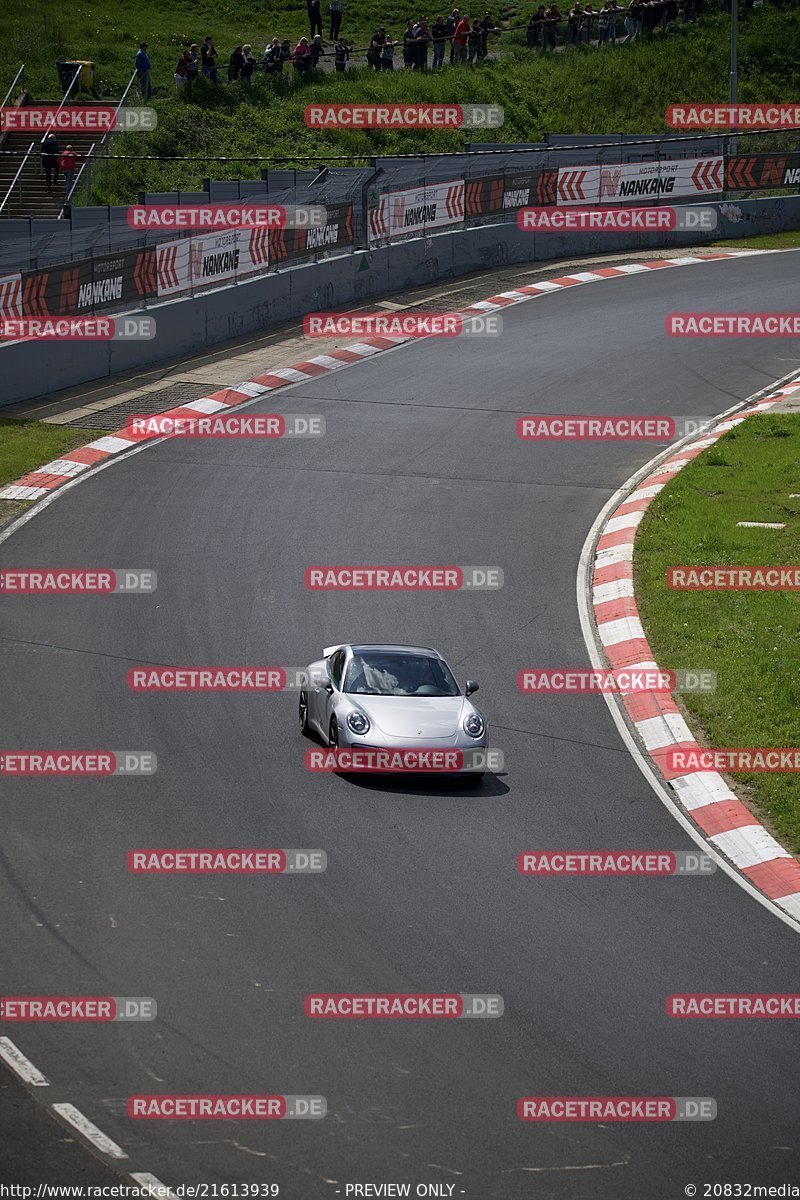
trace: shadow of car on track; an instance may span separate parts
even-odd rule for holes
[[[466,774],[438,773],[431,771],[385,773],[378,771],[357,771],[331,770],[327,772],[341,781],[359,788],[392,795],[405,794],[411,796],[459,796],[469,795],[478,798],[509,795],[510,790],[499,774],[487,771],[479,776]],[[312,745],[325,748],[325,744],[314,730],[302,735],[303,740]]]
[[[336,772],[338,777],[359,788],[393,795],[402,794],[411,796],[452,797],[471,797],[482,799],[509,794],[510,789],[499,777],[489,771],[478,779],[466,775],[445,777],[428,774],[422,775],[409,772],[390,775],[384,775],[376,772],[366,773],[352,773]]]

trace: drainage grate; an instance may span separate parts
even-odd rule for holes
[[[157,414],[209,395],[210,393],[220,389],[222,385],[210,384],[204,390],[199,383],[178,383],[159,389],[102,409],[69,422],[70,426],[78,428],[107,430],[121,428],[129,416],[141,414]]]

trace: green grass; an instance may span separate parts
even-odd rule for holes
[[[60,57],[93,58],[101,94],[118,95],[130,76],[137,41],[147,39],[153,61],[154,102],[160,123],[156,132],[116,138],[113,153],[151,156],[150,161],[113,162],[104,180],[95,169],[95,201],[128,204],[140,190],[197,189],[208,174],[216,178],[257,176],[267,156],[322,162],[336,155],[369,156],[382,153],[435,153],[462,149],[464,133],[388,131],[362,132],[309,131],[303,124],[303,109],[311,99],[368,101],[411,100],[485,102],[504,106],[505,126],[486,135],[491,140],[534,140],[546,131],[567,133],[650,132],[665,130],[664,113],[668,103],[727,99],[729,18],[710,15],[694,26],[675,25],[632,47],[571,49],[553,56],[537,56],[526,50],[521,28],[500,38],[501,58],[478,67],[448,68],[440,74],[373,73],[360,66],[343,77],[327,73],[298,83],[289,69],[276,83],[257,76],[249,94],[238,85],[214,88],[201,82],[191,103],[175,96],[172,74],[181,47],[212,33],[223,62],[233,45],[249,39],[258,56],[272,34],[294,38],[307,31],[304,5],[270,2],[267,7],[202,0],[159,5],[145,0],[79,0],[78,6],[62,5],[59,0],[30,0],[7,13],[0,50],[0,78],[10,81],[20,61],[25,60],[27,82],[39,100],[57,95],[54,61]],[[743,12],[740,34],[740,100],[794,100],[800,92],[800,6],[775,10],[768,6]],[[379,22],[399,37],[405,15],[372,0],[349,0],[345,15],[345,35],[360,46]],[[523,25],[532,6],[506,3],[493,9],[495,19]],[[252,163],[212,162],[213,156],[252,157]],[[176,154],[198,159],[196,163],[169,162]],[[755,139],[739,138],[743,151]]]
[[[787,232],[761,235],[740,239],[727,239],[712,243],[713,246],[724,247],[736,246],[743,249],[750,248],[772,249],[791,248],[800,248],[800,231],[791,231]]]
[[[102,432],[97,430],[85,430],[31,420],[0,419],[0,485],[4,485],[73,449],[102,436]]]
[[[666,589],[665,570],[673,565],[800,564],[800,499],[789,500],[789,493],[800,493],[800,414],[762,415],[747,419],[688,465],[653,501],[638,531],[633,566],[637,598],[645,629],[657,661],[666,669],[707,668],[719,673],[716,693],[683,695],[691,724],[703,740],[713,747],[800,746],[800,595],[789,592],[679,592]],[[790,850],[800,853],[800,777],[795,774],[748,774],[735,777],[754,806]],[[737,529],[738,520],[785,522],[786,530]]]

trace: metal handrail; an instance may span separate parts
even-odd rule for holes
[[[71,93],[72,89],[82,70],[82,65],[79,65],[65,92],[64,96],[56,112],[55,117],[57,119],[68,99]],[[45,132],[40,140],[40,146],[49,134]]]
[[[16,86],[25,69],[25,64],[23,63],[19,69],[0,106],[0,108],[4,109]]]
[[[20,165],[8,189],[4,198],[0,204],[0,212],[1,214],[9,200],[15,185],[20,177],[27,161],[35,147],[35,142],[32,141],[20,164]]]
[[[72,198],[76,192],[84,171],[90,166],[90,159],[98,145],[103,143],[92,143],[87,153],[82,156],[83,160],[69,193],[65,196],[65,200],[59,215],[59,219],[65,216],[67,208],[71,205]]]
[[[89,160],[97,148],[105,146],[115,131],[116,117],[120,110],[126,102],[129,94],[137,77],[137,71],[134,69],[122,96],[115,109],[115,119],[113,127],[105,133],[98,143],[93,143],[83,160],[70,192],[65,198],[64,204],[59,214],[59,218],[64,217],[72,197],[76,192],[84,171],[90,167]]]
[[[119,110],[126,101],[129,93],[137,77],[137,71],[134,69],[122,97],[119,102],[115,111],[116,114]]]
[[[36,145],[35,141],[33,141],[25,154],[0,206],[0,212],[1,214],[11,198],[13,190],[19,179],[26,164]],[[56,118],[58,117],[69,97],[73,87],[79,76],[83,66],[78,66],[74,75],[67,88],[60,104],[56,112]],[[39,145],[40,147],[48,135],[47,131],[40,140]]]

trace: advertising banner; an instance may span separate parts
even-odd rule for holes
[[[800,185],[800,153],[772,154],[760,153],[752,155],[729,156],[726,166],[726,186],[732,190],[745,190],[761,188],[776,188]]]
[[[197,236],[161,244],[157,248],[157,285],[159,298],[173,295],[192,287],[198,288],[228,281],[234,277],[241,278],[266,270],[269,262],[269,228],[263,227],[250,230],[227,230],[221,233]]]
[[[50,315],[83,315],[132,307],[157,295],[155,268],[155,249],[149,248],[107,255],[56,266],[35,272],[27,272],[22,275],[22,316]]]
[[[558,169],[557,204],[562,205],[576,205],[616,203],[630,201],[652,200],[708,196],[721,193],[724,187],[722,156],[695,159],[664,160],[611,166],[592,164]]]
[[[354,245],[353,222],[353,207],[351,202],[326,206],[327,214],[326,225],[283,229],[274,229],[269,231],[269,259],[274,263],[297,260],[313,256],[321,251],[337,249]]]
[[[18,318],[22,316],[22,278],[21,273],[0,277],[0,319],[11,318]]]
[[[376,208],[371,209],[369,223],[370,241],[463,223],[464,219],[465,189],[465,180],[458,180],[382,195]]]
[[[529,171],[520,173],[507,173],[465,181],[465,212],[467,217],[517,210],[534,202],[535,192],[535,174]]]

